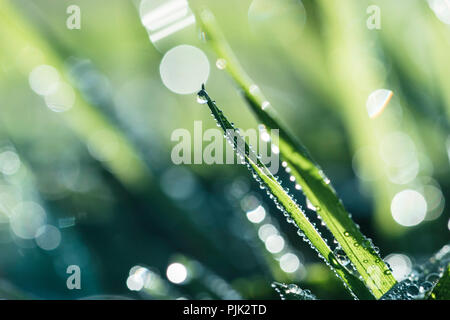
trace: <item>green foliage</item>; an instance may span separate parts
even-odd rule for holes
[[[228,141],[235,149],[238,155],[244,157],[246,163],[256,179],[266,188],[270,196],[288,218],[292,219],[301,231],[301,235],[318,253],[342,280],[347,287],[356,297],[368,299],[370,296],[364,286],[358,278],[353,275],[343,266],[339,262],[334,254],[315,227],[311,223],[305,215],[303,210],[280,183],[278,179],[274,176],[260,160],[258,155],[253,152],[250,147],[239,134],[239,131],[230,123],[216,104],[209,96],[206,91],[203,89],[198,93],[200,100],[204,99],[217,122],[223,130]],[[385,275],[389,279],[390,273]]]
[[[312,204],[318,214],[332,233],[350,261],[364,280],[366,284],[377,299],[384,295],[396,282],[390,271],[374,248],[373,243],[361,233],[358,227],[352,220],[332,187],[328,178],[326,178],[319,166],[314,162],[304,147],[282,126],[269,102],[242,68],[217,26],[211,12],[205,10],[200,13],[200,19],[208,39],[219,57],[227,60],[227,69],[244,94],[249,106],[260,122],[270,129],[279,129],[280,135],[278,146],[282,160],[286,162],[297,182],[302,187],[302,191]]]
[[[450,263],[446,268],[442,276],[434,288],[429,296],[429,299],[436,300],[450,300]]]

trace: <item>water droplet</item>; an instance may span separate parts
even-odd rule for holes
[[[435,273],[431,273],[426,277],[426,281],[433,282],[437,282],[440,278],[439,274]]]
[[[316,211],[316,207],[312,204],[308,198],[306,200],[307,208],[313,211]]]
[[[433,284],[431,282],[427,281],[423,282],[420,286],[420,292],[422,293],[426,293],[432,289],[433,288]]]
[[[202,95],[197,95],[197,102],[200,104],[205,104],[209,101]],[[218,123],[217,126],[220,126]]]
[[[221,70],[225,69],[227,64],[227,61],[225,59],[221,58],[217,59],[216,63],[216,67]]]
[[[408,286],[407,290],[407,294],[410,296],[414,297],[418,296],[420,292],[418,287],[416,285],[412,284],[413,285]]]

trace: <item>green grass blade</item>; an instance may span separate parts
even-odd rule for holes
[[[302,191],[316,209],[316,211],[338,242],[348,258],[372,293],[377,299],[383,296],[396,282],[389,269],[378,254],[370,240],[361,233],[358,226],[353,222],[334,190],[320,168],[314,161],[303,146],[281,125],[275,112],[268,101],[244,70],[217,26],[214,17],[210,11],[204,9],[199,15],[199,20],[207,39],[218,56],[227,61],[226,69],[242,91],[251,109],[259,120],[267,127],[271,129],[279,129],[279,148],[282,160],[286,162],[297,183],[302,187]]]
[[[429,297],[429,299],[434,300],[450,300],[450,264],[449,264],[444,272],[444,273],[432,291]]]
[[[356,298],[367,299],[372,297],[362,282],[348,271],[345,267],[340,264],[330,248],[316,229],[311,223],[305,215],[303,210],[282,186],[278,180],[260,160],[250,147],[240,135],[238,130],[230,123],[204,89],[199,92],[199,97],[205,100],[217,122],[224,132],[227,140],[243,159],[254,176],[256,180],[260,182],[261,186],[267,189],[268,193],[283,213],[292,219],[301,231],[300,235],[310,244],[342,280],[346,286]]]

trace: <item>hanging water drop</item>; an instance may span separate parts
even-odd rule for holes
[[[197,102],[200,104],[205,104],[209,101],[202,95],[200,94],[198,95],[197,96]],[[220,126],[219,123],[218,126]]]

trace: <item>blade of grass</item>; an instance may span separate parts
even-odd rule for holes
[[[450,264],[449,264],[444,272],[444,273],[432,291],[429,297],[429,299],[434,300],[450,300]]]
[[[279,148],[282,160],[286,162],[297,182],[302,188],[303,193],[315,207],[317,213],[332,233],[341,247],[372,293],[377,299],[384,295],[396,282],[390,271],[375,249],[370,239],[366,238],[360,231],[358,226],[353,222],[334,190],[320,168],[311,157],[305,148],[281,125],[275,112],[268,101],[244,70],[216,24],[214,16],[209,10],[205,9],[198,14],[200,23],[207,39],[218,56],[227,61],[226,69],[242,91],[251,109],[259,120],[270,129],[279,129]]]
[[[303,210],[282,186],[278,180],[261,161],[248,144],[243,139],[240,135],[238,130],[231,124],[212,100],[203,88],[198,94],[200,98],[205,100],[212,114],[224,132],[227,140],[244,160],[250,170],[263,187],[267,189],[268,193],[285,215],[292,218],[297,226],[301,231],[301,235],[305,241],[309,243],[317,252],[342,280],[346,286],[356,298],[367,299],[372,297],[362,282],[339,263],[332,251],[316,229],[311,223],[305,215]]]

